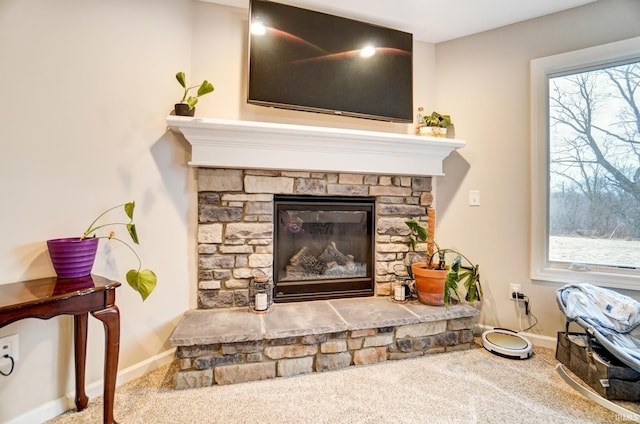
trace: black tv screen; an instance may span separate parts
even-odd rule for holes
[[[412,122],[413,114],[412,81],[412,34],[345,18],[264,0],[252,0],[250,6],[249,74],[248,79],[248,103],[276,107],[366,118],[396,122]]]

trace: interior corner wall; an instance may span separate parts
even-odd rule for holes
[[[216,91],[199,100],[196,115],[234,119],[257,120],[397,132],[412,132],[412,126],[246,105],[247,42],[247,10],[192,0],[114,0],[110,1],[64,0],[3,0],[0,4],[0,88],[4,100],[0,105],[3,120],[0,162],[0,187],[4,206],[0,211],[3,235],[0,239],[0,285],[54,274],[46,250],[46,239],[80,234],[99,212],[122,202],[136,200],[136,222],[142,245],[137,249],[145,265],[158,274],[158,288],[144,303],[124,280],[125,272],[136,264],[130,252],[101,242],[94,272],[123,282],[116,295],[122,319],[119,370],[132,367],[168,350],[167,339],[185,310],[196,307],[197,272],[196,243],[197,203],[194,170],[188,166],[190,147],[184,140],[167,131],[165,118],[182,95],[174,73],[184,71],[190,83],[211,79]],[[34,319],[19,321],[0,329],[0,336],[19,334],[20,358],[12,375],[0,378],[0,423],[41,422],[66,408],[66,395],[74,393],[72,350],[72,318],[60,317],[45,321]],[[101,323],[90,318],[86,385],[93,386],[101,382],[104,339]],[[434,45],[418,42],[414,68],[418,75],[435,73]],[[434,103],[434,82],[429,79],[418,83],[415,98]]]
[[[585,6],[436,45],[436,59],[438,90],[437,103],[439,111],[451,114],[456,126],[456,137],[467,140],[467,146],[444,160],[445,176],[437,179],[436,208],[438,220],[437,231],[440,245],[457,247],[480,266],[485,296],[481,319],[482,324],[519,330],[531,323],[525,318],[520,325],[518,315],[524,311],[508,298],[509,283],[521,284],[540,323],[532,330],[552,339],[563,328],[564,318],[556,304],[554,291],[565,283],[531,281],[529,274],[530,231],[531,209],[530,168],[530,114],[529,61],[533,59],[639,36],[640,2],[633,0],[601,0]],[[469,190],[480,190],[480,207],[468,207]],[[638,291],[625,294],[638,298]]]

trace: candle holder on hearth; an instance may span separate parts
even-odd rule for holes
[[[249,311],[256,313],[267,313],[273,302],[273,284],[268,275],[260,270],[255,270],[251,272],[253,277],[249,285]]]
[[[412,280],[404,264],[395,264],[394,269],[395,278],[391,283],[391,289],[390,296],[393,303],[405,303],[412,298],[411,286]]]

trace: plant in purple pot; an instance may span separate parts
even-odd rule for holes
[[[124,204],[118,205],[108,209],[99,215],[89,226],[80,238],[80,240],[89,239],[98,239],[103,238],[116,241],[126,246],[136,257],[138,261],[138,268],[129,270],[126,275],[126,279],[129,285],[140,294],[143,300],[147,298],[155,288],[157,282],[157,278],[154,272],[149,269],[142,269],[142,262],[139,256],[130,243],[116,236],[115,231],[109,231],[106,235],[98,236],[96,232],[111,226],[121,226],[125,227],[133,243],[139,244],[136,228],[133,222],[133,217],[135,206],[135,200]],[[129,222],[113,222],[104,224],[98,223],[101,219],[110,212],[123,206],[126,215],[129,219]]]

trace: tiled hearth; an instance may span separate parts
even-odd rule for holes
[[[197,118],[168,117],[167,121],[172,129],[183,134],[192,146],[192,165],[198,167],[198,310],[187,311],[169,340],[180,358],[180,370],[176,378],[176,387],[181,388],[223,384],[329,370],[470,347],[473,338],[471,327],[478,310],[468,305],[456,305],[448,308],[426,306],[413,301],[406,304],[393,303],[389,296],[394,265],[402,262],[409,247],[405,220],[414,217],[426,219],[426,208],[432,203],[431,176],[442,175],[442,161],[452,150],[464,146],[464,141],[374,132]],[[376,224],[375,239],[375,297],[275,304],[263,316],[249,312],[248,286],[254,270],[262,270],[271,276],[273,257],[273,194],[348,196],[375,197]]]

